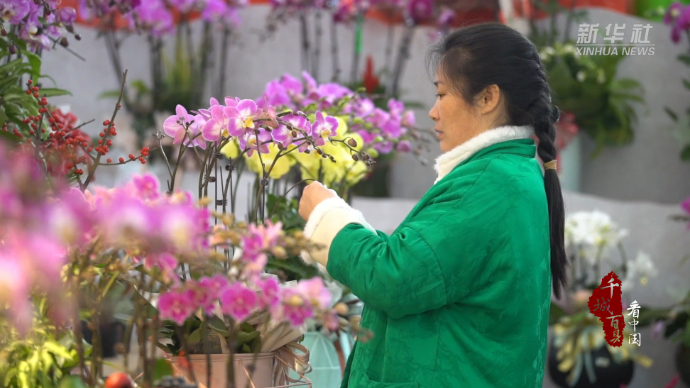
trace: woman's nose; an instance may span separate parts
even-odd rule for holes
[[[429,112],[429,117],[434,121],[438,121],[438,111],[436,105],[436,103]]]

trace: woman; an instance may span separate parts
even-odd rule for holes
[[[501,24],[483,24],[463,28],[449,35],[431,52],[430,61],[436,71],[437,100],[430,112],[443,154],[436,161],[437,180],[394,233],[389,236],[370,227],[360,214],[319,183],[312,183],[305,189],[300,204],[300,215],[308,221],[304,233],[326,248],[309,252],[312,259],[325,266],[330,275],[347,286],[366,304],[360,325],[374,334],[368,342],[358,342],[348,361],[343,387],[360,388],[465,387],[542,387],[547,345],[547,332],[552,283],[556,298],[565,282],[564,215],[562,194],[555,168],[554,123],[558,118],[558,109],[552,106],[546,75],[534,45],[517,32]],[[543,172],[535,156],[536,152],[545,163]],[[540,141],[537,147],[531,137],[534,133]]]

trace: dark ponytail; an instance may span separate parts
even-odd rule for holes
[[[487,23],[461,28],[448,35],[430,51],[427,58],[430,70],[442,74],[451,88],[469,104],[473,104],[476,95],[490,85],[497,85],[505,99],[505,125],[532,125],[539,140],[537,152],[543,162],[547,163],[556,159],[555,134],[554,124],[559,119],[559,109],[551,104],[551,95],[545,71],[535,46],[518,32],[500,23]],[[564,246],[564,232],[565,212],[560,182],[555,169],[545,169],[544,182],[548,205],[550,232],[552,285],[555,298],[560,299],[561,289],[567,285],[567,258]]]

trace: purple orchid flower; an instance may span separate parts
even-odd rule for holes
[[[323,146],[328,138],[337,136],[338,122],[336,118],[329,116],[325,118],[321,111],[316,111],[316,119],[312,127],[312,133],[315,138],[314,145],[319,146]]]
[[[72,7],[63,7],[65,8],[61,8],[58,12],[58,18],[61,23],[65,25],[73,25],[76,20],[77,15],[76,10]]]
[[[415,23],[419,23],[424,21],[430,18],[433,14],[433,0],[410,0],[407,5],[407,11],[409,15]]]
[[[268,147],[269,143],[272,139],[271,133],[267,132],[264,128],[260,128],[252,131],[249,131],[243,135],[239,138],[240,148],[247,151],[246,153],[248,157],[252,156],[255,150],[263,154],[268,154],[270,151]]]
[[[285,89],[289,96],[297,100],[301,100],[304,96],[303,97],[304,86],[300,80],[288,74],[284,74],[280,79],[280,83]]]
[[[24,18],[28,15],[31,9],[30,6],[33,2],[25,0],[7,0],[0,4],[0,15],[4,21],[8,22],[15,25],[21,23]]]
[[[288,90],[284,84],[275,80],[270,82],[266,86],[264,97],[266,98],[269,104],[277,106],[290,106],[291,102],[290,96]],[[301,89],[301,83],[300,86]]]
[[[407,140],[401,140],[396,146],[396,151],[402,152],[406,153],[411,151],[411,143]]]
[[[356,132],[362,137],[362,138],[365,144],[369,144],[373,143],[378,135],[369,131],[365,130],[360,130]]]
[[[679,1],[672,3],[667,10],[663,18],[663,22],[667,25],[670,25],[674,23],[676,19],[681,13],[683,6]]]
[[[282,120],[289,123],[293,127],[301,129],[304,133],[298,131],[297,137],[302,138],[305,136],[313,136],[313,131],[312,126],[309,120],[299,115],[290,114],[283,117]],[[303,152],[309,148],[309,145],[305,139],[298,146],[298,151]],[[289,144],[295,141],[291,134],[292,130],[286,127],[286,128],[289,133]],[[279,134],[279,141],[282,142],[284,138]],[[280,126],[278,130],[280,133]]]
[[[396,139],[403,135],[403,128],[397,120],[392,120],[392,119],[383,123],[381,127],[381,131],[387,138]]]
[[[399,101],[392,98],[388,101],[388,108],[391,116],[398,118],[403,114],[404,110],[404,104],[400,101]]]
[[[416,121],[414,112],[409,110],[404,113],[401,124],[406,127],[413,127],[416,125]]]
[[[374,143],[373,147],[381,154],[386,154],[390,153],[393,149],[393,142],[391,141],[386,141],[382,142]]]
[[[207,2],[203,12],[202,13],[202,20],[213,22],[217,21],[223,17],[227,11],[227,6],[224,0],[207,0]]]

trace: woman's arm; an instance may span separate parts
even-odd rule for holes
[[[394,319],[439,308],[448,303],[444,278],[434,251],[419,233],[405,226],[389,237],[383,233],[373,234],[360,225],[350,223],[338,233],[332,243],[327,268],[332,277],[346,285],[368,306],[385,312]]]
[[[310,215],[305,230],[305,236],[322,248],[303,253],[302,257],[308,262],[316,262],[326,267],[329,274],[337,280],[351,288],[354,294],[372,308],[382,310],[392,317],[399,317],[441,307],[446,304],[445,287],[440,268],[434,252],[421,235],[409,228],[404,228],[391,236],[375,231],[365,220],[360,212],[352,208],[339,198],[331,198],[320,203]]]

